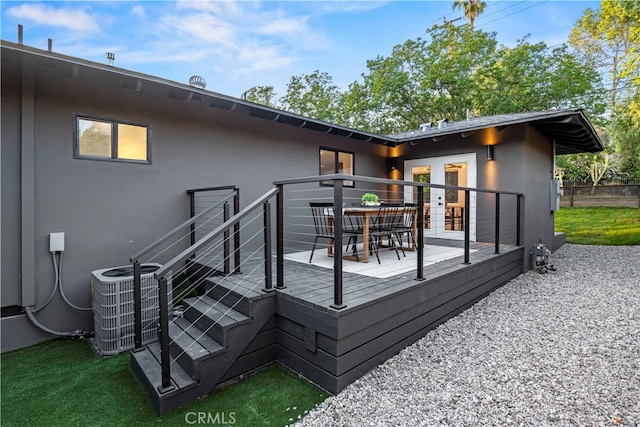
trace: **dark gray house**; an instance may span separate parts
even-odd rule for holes
[[[399,135],[380,136],[292,114],[176,82],[2,40],[1,177],[2,352],[24,347],[53,337],[41,327],[55,331],[93,330],[95,312],[78,310],[95,304],[91,271],[129,264],[134,254],[202,210],[194,195],[202,188],[235,189],[235,208],[213,227],[190,231],[192,240],[172,246],[162,264],[178,260],[214,301],[221,317],[238,314],[210,335],[203,314],[193,316],[198,304],[185,305],[185,315],[169,327],[172,349],[149,348],[132,355],[132,366],[159,413],[181,405],[237,377],[276,360],[334,393],[444,320],[533,265],[533,246],[539,242],[556,249],[564,240],[553,232],[557,193],[554,178],[554,154],[601,151],[602,144],[582,110],[575,109],[475,118],[455,123],[441,123]],[[420,203],[417,237],[435,248],[453,247],[461,251],[408,271],[366,274],[356,268],[368,264],[329,256],[318,248],[313,258],[333,260],[329,269],[296,260],[294,253],[308,251],[315,236],[308,203],[317,200],[340,202],[347,210],[365,192],[376,192],[389,201]],[[206,243],[220,237],[226,246],[232,239],[235,262],[254,249],[267,251],[256,278],[249,278],[253,260],[209,283],[201,267],[209,264],[196,257]],[[162,383],[160,352],[171,359],[170,387]],[[273,214],[239,227],[269,200]],[[376,266],[373,247],[362,247],[360,256],[371,255],[369,266]],[[414,247],[418,264],[429,256]],[[226,367],[211,377],[209,364]],[[233,281],[233,290],[222,281]]]

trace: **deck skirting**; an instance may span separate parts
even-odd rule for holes
[[[511,279],[522,273],[523,248],[517,248],[504,254],[492,256],[474,264],[452,269],[423,282],[413,281],[411,287],[356,307],[344,313],[326,310],[321,307],[316,309],[302,301],[278,295],[276,312],[277,334],[277,358],[281,363],[332,393],[337,393],[368,371],[427,334],[430,330],[469,307],[485,296]]]

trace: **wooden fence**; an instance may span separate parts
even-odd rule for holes
[[[597,207],[601,206],[612,207],[625,207],[640,208],[640,184],[633,184],[631,185],[607,185],[597,186],[579,185],[563,186],[563,196],[561,196],[561,206],[566,207]]]

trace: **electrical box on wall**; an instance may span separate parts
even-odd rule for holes
[[[58,232],[56,233],[50,233],[50,252],[64,252],[64,232]]]
[[[560,186],[560,181],[556,179],[552,179],[550,183],[550,210],[555,211],[560,209],[560,198],[563,192],[562,188]]]

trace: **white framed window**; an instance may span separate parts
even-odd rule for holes
[[[149,130],[149,126],[124,122],[77,116],[75,126],[74,157],[82,159],[105,160],[144,163],[151,163]]]

